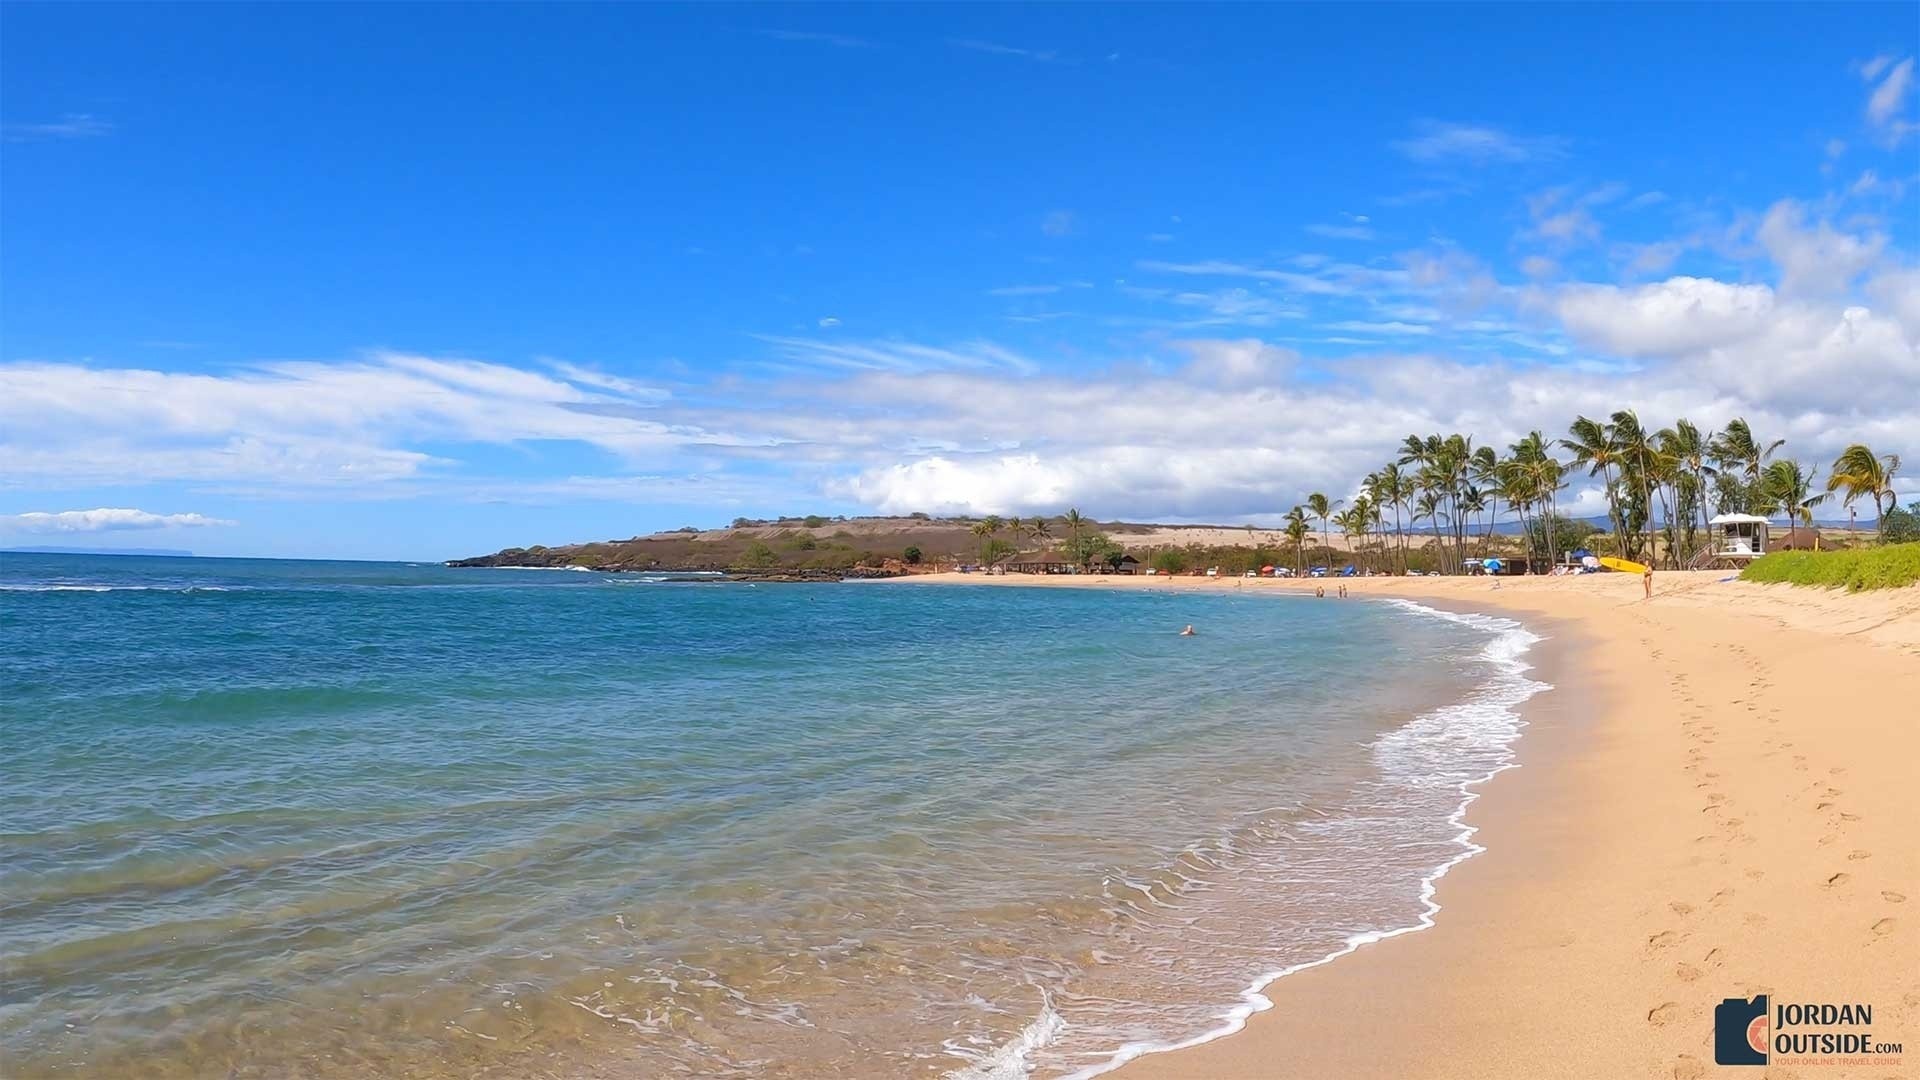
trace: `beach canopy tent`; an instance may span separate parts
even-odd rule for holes
[[[1588,549],[1584,548],[1579,548],[1570,553],[1573,558],[1583,560],[1587,558],[1593,557],[1593,553]]]
[[[1720,514],[1710,519],[1709,524],[1713,541],[1712,549],[1717,557],[1727,559],[1741,559],[1754,558],[1767,552],[1769,539],[1769,521],[1765,517],[1749,514]]]

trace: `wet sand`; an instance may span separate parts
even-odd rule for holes
[[[1920,1075],[1920,687],[1920,588],[1854,595],[1731,582],[1714,572],[1657,574],[1655,600],[1642,602],[1638,578],[1400,579],[1348,579],[1354,596],[1402,596],[1462,609],[1510,613],[1561,642],[1546,678],[1559,688],[1530,702],[1519,767],[1492,779],[1468,814],[1487,852],[1458,866],[1439,883],[1436,927],[1389,939],[1268,986],[1272,1008],[1254,1015],[1241,1032],[1191,1048],[1143,1055],[1113,1074],[1128,1080],[1369,1077],[1703,1077],[1713,1074],[1713,1009],[1723,998],[1766,993],[1781,1001],[1872,1004],[1875,1041],[1904,1043],[1905,1056],[1769,1066],[1760,1076],[1883,1077]],[[1309,590],[1317,583],[1234,579],[935,576],[915,580],[1100,588]]]

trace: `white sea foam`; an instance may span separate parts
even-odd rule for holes
[[[1498,773],[1517,766],[1513,746],[1525,724],[1516,710],[1523,702],[1552,685],[1529,678],[1525,654],[1540,638],[1515,620],[1480,614],[1450,612],[1397,598],[1388,602],[1408,611],[1484,631],[1491,636],[1477,658],[1491,667],[1492,675],[1465,700],[1429,711],[1376,739],[1371,748],[1376,765],[1386,777],[1407,782],[1447,782],[1457,789],[1460,798],[1447,820],[1460,851],[1421,876],[1417,894],[1423,910],[1412,924],[1349,934],[1340,947],[1319,958],[1262,974],[1239,993],[1235,1004],[1219,1015],[1217,1025],[1186,1039],[1129,1042],[1114,1050],[1105,1060],[1068,1074],[1068,1080],[1088,1080],[1144,1055],[1194,1047],[1241,1031],[1251,1016],[1274,1006],[1263,990],[1286,976],[1333,962],[1369,944],[1432,927],[1442,906],[1435,900],[1438,882],[1455,866],[1486,849],[1472,840],[1477,828],[1465,822],[1468,809],[1479,796],[1479,787]],[[1069,1024],[1045,999],[1040,1016],[1016,1037],[971,1065],[948,1074],[949,1080],[1021,1080],[1029,1075],[1027,1061],[1033,1051],[1051,1043]],[[1491,766],[1470,766],[1471,772],[1454,775],[1475,757],[1491,760]]]
[[[948,1080],[1024,1080],[1028,1075],[1028,1059],[1034,1051],[1051,1044],[1065,1028],[1065,1021],[1052,1006],[1051,996],[1043,990],[1041,1012],[1019,1035],[966,1066],[946,1073]],[[950,1053],[965,1053],[950,1042],[947,1048]]]

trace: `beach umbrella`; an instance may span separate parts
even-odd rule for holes
[[[1260,572],[1263,574],[1272,574],[1274,570],[1273,565],[1267,565],[1262,567]]]
[[[1584,547],[1573,551],[1571,554],[1574,558],[1584,560],[1592,557],[1592,552]]]
[[[1503,564],[1501,560],[1493,558],[1488,558],[1483,560],[1482,564],[1485,569],[1496,570],[1502,568]]]

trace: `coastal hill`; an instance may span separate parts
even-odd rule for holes
[[[860,567],[901,571],[981,561],[982,554],[1051,549],[1067,545],[1072,537],[1126,551],[1145,561],[1160,551],[1187,552],[1196,565],[1234,551],[1241,556],[1228,562],[1292,561],[1293,545],[1282,530],[1246,526],[1083,521],[1076,529],[1059,516],[1048,518],[1043,535],[1032,532],[1033,519],[1006,519],[987,537],[976,532],[976,527],[1000,518],[911,516],[839,517],[814,516],[773,519],[737,519],[728,527],[703,530],[691,527],[616,540],[507,549],[491,554],[448,561],[454,567],[577,567],[613,571],[733,571],[838,573]],[[1337,527],[1331,527],[1324,540],[1317,523],[1303,549],[1308,561],[1351,552],[1353,546]],[[1431,533],[1422,529],[1415,543],[1424,543]],[[1378,539],[1370,537],[1361,546],[1374,547]],[[1496,538],[1512,531],[1496,529]]]
[[[490,554],[447,561],[453,567],[574,567],[610,571],[720,571],[837,576],[860,567],[875,571],[914,572],[983,561],[1016,551],[1056,550],[1070,545],[1072,536],[1101,550],[1126,552],[1145,562],[1163,561],[1163,571],[1215,564],[1232,571],[1268,563],[1345,563],[1356,547],[1336,524],[1323,533],[1316,521],[1298,554],[1283,530],[1247,526],[1083,521],[1071,527],[1062,516],[1047,517],[1044,532],[1033,532],[1034,519],[914,516],[837,517],[813,516],[772,519],[737,519],[725,528],[703,529],[692,527],[605,541],[506,549]],[[1484,554],[1518,553],[1517,522],[1500,522],[1488,536],[1483,523],[1470,527],[1467,538]],[[1426,568],[1431,560],[1423,553],[1436,536],[1432,528],[1406,529],[1410,565]],[[1558,519],[1561,540],[1605,532],[1606,519]],[[1374,533],[1359,540],[1362,561],[1383,551],[1383,536]],[[1828,543],[1842,543],[1847,533],[1824,522],[1818,525]],[[986,536],[975,530],[984,524],[996,526]]]
[[[983,544],[973,527],[983,519],[967,517],[831,517],[815,516],[774,519],[738,519],[729,527],[704,530],[690,527],[618,540],[508,549],[488,555],[449,561],[453,567],[584,567],[603,570],[702,571],[738,569],[839,571],[859,566],[880,567],[890,563],[951,564],[978,560]],[[1102,534],[1126,548],[1236,543],[1250,547],[1248,529],[1208,526],[1177,526],[1086,521],[1083,531]],[[1007,530],[996,533],[999,541],[1026,550],[1067,539],[1061,521],[1049,519],[1049,537],[1026,536],[1017,543]],[[1260,530],[1256,541],[1275,547],[1285,540],[1276,531]]]

